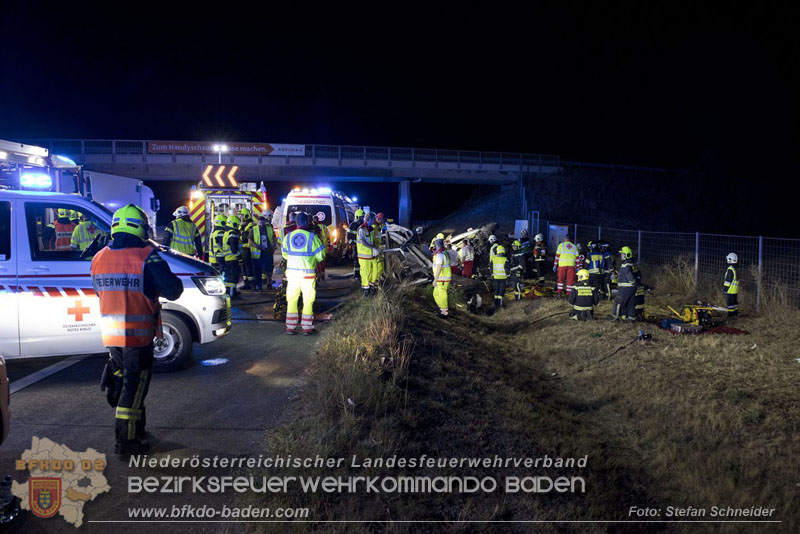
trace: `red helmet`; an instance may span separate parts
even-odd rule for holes
[[[378,212],[376,216],[376,222],[381,223],[385,221],[385,217],[383,213],[382,212]]]

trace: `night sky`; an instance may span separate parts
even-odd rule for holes
[[[432,5],[386,4],[387,14],[375,6],[356,12],[310,8],[293,12],[222,3],[218,8],[190,4],[174,12],[162,4],[119,4],[104,22],[99,11],[49,11],[31,2],[4,4],[0,86],[0,138],[102,138],[215,140],[396,146],[554,153],[571,160],[696,169],[744,178],[744,184],[795,191],[798,102],[798,51],[795,18],[787,9],[721,5],[716,7],[641,2],[565,10],[539,7],[522,12],[503,5],[441,9]]]

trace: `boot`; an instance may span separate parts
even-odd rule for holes
[[[365,297],[370,297],[370,289],[368,288],[362,288],[362,296]]]

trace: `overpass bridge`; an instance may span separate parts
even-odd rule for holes
[[[58,139],[29,139],[22,142],[50,148],[51,153],[68,156],[87,170],[147,180],[199,181],[208,165],[238,166],[236,178],[244,182],[299,181],[304,183],[321,182],[380,182],[397,183],[399,188],[399,218],[402,224],[409,224],[411,211],[411,184],[420,182],[437,183],[506,185],[520,182],[524,175],[554,173],[561,169],[560,157],[555,155],[386,147],[252,143],[219,143],[184,141]]]

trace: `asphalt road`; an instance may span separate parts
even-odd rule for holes
[[[304,381],[304,375],[320,336],[286,336],[283,324],[275,321],[259,321],[257,317],[271,308],[270,294],[251,294],[234,305],[234,329],[225,338],[203,346],[195,346],[195,361],[223,359],[228,361],[217,365],[196,364],[179,372],[154,375],[146,402],[152,449],[149,454],[159,458],[169,455],[173,457],[257,456],[266,455],[264,433],[283,422]],[[10,436],[0,449],[0,475],[10,474],[22,484],[28,479],[28,471],[15,471],[15,461],[31,444],[32,436],[48,438],[75,451],[92,448],[107,455],[108,464],[104,473],[112,490],[84,504],[84,523],[81,532],[241,532],[242,525],[234,523],[158,523],[128,524],[95,522],[128,520],[127,507],[209,505],[217,508],[234,504],[234,494],[130,494],[127,490],[128,476],[199,475],[230,475],[231,470],[173,469],[131,467],[113,454],[114,440],[113,433],[114,412],[99,389],[99,379],[106,356],[92,355],[13,394],[11,399],[12,421]],[[23,518],[4,530],[8,532],[74,532],[75,528],[60,517],[42,519],[23,511]],[[322,311],[336,307],[354,288],[352,278],[321,282],[318,308]],[[9,361],[8,366],[12,383],[61,359]],[[325,323],[316,323],[320,331],[328,327]]]

